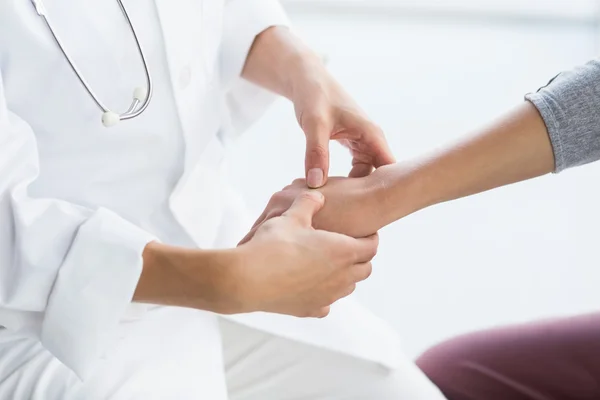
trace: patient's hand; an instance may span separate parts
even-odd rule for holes
[[[330,177],[325,186],[318,189],[325,196],[325,205],[317,214],[313,220],[314,228],[340,233],[355,237],[365,237],[376,233],[384,224],[381,212],[379,193],[383,190],[383,181],[379,179],[379,175],[376,172],[366,177],[354,178]],[[307,188],[306,181],[302,179],[297,179],[290,185],[273,195],[263,213],[257,220],[251,230],[240,243],[244,243],[251,238],[258,227],[269,219],[282,215],[291,205],[296,197]]]

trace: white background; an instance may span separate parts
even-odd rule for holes
[[[331,71],[385,131],[397,158],[414,157],[473,130],[522,101],[524,94],[545,84],[555,73],[594,57],[598,49],[594,1],[463,1],[436,2],[430,0],[418,3],[433,5],[429,13],[415,13],[408,2],[398,1],[396,12],[389,12],[389,3],[369,12],[346,12],[351,9],[301,4],[302,0],[286,1],[297,30],[317,49],[327,54]],[[381,232],[381,244],[372,278],[359,287],[357,296],[377,314],[391,322],[404,339],[407,352],[413,357],[435,342],[459,332],[511,322],[600,309],[600,263],[598,259],[600,234],[600,163],[427,209],[398,222]],[[290,104],[282,100],[238,143],[232,176],[257,216],[272,193],[303,173],[303,136],[297,128]],[[345,151],[332,144],[332,174],[342,175],[348,172],[349,158]]]
[[[311,9],[315,11],[324,7],[335,6],[344,8],[379,9],[399,9],[406,12],[425,11],[440,13],[460,13],[484,15],[521,17],[526,16],[545,17],[543,18],[554,17],[560,19],[588,20],[595,17],[599,10],[599,2],[595,0],[280,0],[291,9]]]

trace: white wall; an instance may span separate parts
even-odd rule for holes
[[[455,333],[507,322],[596,309],[600,303],[600,266],[598,244],[600,220],[600,168],[598,164],[428,209],[396,223],[381,232],[381,246],[372,278],[360,286],[357,296],[376,313],[391,322],[405,339],[408,354],[415,355],[434,342]],[[557,72],[593,57],[595,52],[594,29],[587,25],[509,24],[403,18],[380,18],[302,12],[292,15],[298,29],[310,43],[329,55],[331,70],[384,129],[398,158],[413,157],[474,129],[521,101],[526,92],[537,89]],[[254,212],[259,213],[272,193],[303,173],[303,137],[296,125],[290,105],[281,100],[241,141],[235,151],[236,164],[232,174]],[[349,156],[337,146],[333,146],[332,174],[344,175],[348,170]]]
[[[483,14],[497,16],[529,17],[565,19],[574,20],[589,20],[597,17],[600,3],[596,0],[281,0],[291,10],[321,9],[334,7],[345,12],[358,9],[367,12],[374,9],[399,10],[411,12],[455,13]]]

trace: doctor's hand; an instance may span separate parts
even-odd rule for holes
[[[326,69],[321,57],[317,54],[289,29],[277,26],[266,29],[256,37],[245,63],[242,76],[249,81],[288,98],[293,103],[297,119],[306,137],[306,146],[305,169],[308,186],[316,189],[326,184],[329,168],[329,140],[336,140],[350,149],[353,158],[350,177],[366,176],[375,168],[394,162],[394,158],[381,129],[368,119],[366,115],[336,81]]]
[[[387,223],[387,216],[382,212],[385,199],[385,188],[386,182],[383,173],[384,168],[376,171],[369,176],[357,178],[331,177],[326,185],[319,190],[327,200],[322,210],[317,213],[313,221],[314,228],[343,234],[354,237],[364,237],[374,234]],[[250,240],[261,226],[272,218],[282,215],[291,205],[298,194],[306,190],[306,180],[298,179],[291,184],[272,196],[264,211],[256,221],[251,230],[239,244],[242,244]]]
[[[243,267],[239,269],[237,279],[240,283],[240,302],[244,305],[245,311],[264,311],[291,315],[301,317],[325,317],[329,312],[329,306],[336,301],[352,293],[357,283],[367,278],[371,272],[371,260],[376,254],[378,243],[377,234],[359,240],[344,235],[312,229],[312,217],[323,207],[324,197],[318,192],[309,192],[305,190],[298,193],[292,205],[280,216],[265,223],[256,231],[252,240],[237,249],[243,256]]]
[[[368,175],[375,168],[396,162],[380,128],[372,122],[345,91],[326,70],[320,62],[316,62],[312,65],[303,69],[303,73],[293,80],[291,96],[297,119],[306,136],[305,170],[308,187],[317,188],[326,184],[329,167],[329,140],[336,140],[349,149],[352,156],[352,167],[349,177],[360,177]]]

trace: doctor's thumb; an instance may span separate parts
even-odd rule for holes
[[[314,216],[323,206],[325,200],[323,194],[315,190],[313,191],[307,191],[300,194],[287,211],[283,213],[283,216],[293,218],[305,227],[312,227],[312,220]]]
[[[329,165],[329,138],[325,137],[322,139],[317,136],[313,138],[307,136],[306,150],[305,163],[306,181],[309,188],[318,188],[324,186],[327,180]]]

